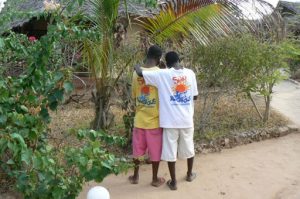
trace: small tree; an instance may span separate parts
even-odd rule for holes
[[[118,11],[121,0],[86,0],[86,8],[88,11],[86,14],[86,18],[91,25],[93,26],[89,28],[99,33],[98,37],[91,38],[87,37],[83,39],[83,51],[85,62],[89,68],[94,78],[96,91],[94,96],[95,108],[95,118],[93,122],[93,129],[106,129],[110,127],[114,119],[114,115],[110,111],[112,104],[111,98],[119,80],[123,73],[128,67],[131,62],[136,58],[138,53],[137,51],[126,57],[122,56],[122,67],[117,67],[120,63],[120,56],[118,50],[119,45],[114,45],[116,42],[115,34],[116,24],[119,15]],[[156,1],[148,0],[146,0],[146,4],[153,3]],[[128,1],[124,1],[126,7]]]
[[[211,115],[216,104],[222,95],[229,93],[237,93],[241,85],[244,85],[251,77],[251,72],[254,71],[258,64],[257,56],[259,53],[256,40],[252,37],[248,35],[237,36],[234,37],[222,38],[212,43],[208,46],[198,46],[192,49],[192,53],[190,58],[193,66],[197,72],[202,101],[200,121],[199,122],[199,126],[201,131],[205,130],[209,123]]]
[[[288,64],[289,62],[290,75],[293,77],[297,72],[297,70],[299,74],[300,70],[300,35],[299,37],[291,38],[288,39],[281,44],[282,50],[286,52],[285,53],[287,56]]]
[[[253,103],[259,115],[263,122],[267,122],[269,118],[270,110],[270,105],[272,97],[273,89],[274,85],[285,77],[282,72],[283,69],[287,68],[286,57],[286,53],[284,52],[279,44],[257,43],[258,47],[259,53],[256,58],[258,62],[256,67],[252,67],[256,70],[251,70],[251,75],[249,79],[241,87]],[[265,109],[263,115],[256,106],[251,93],[257,93],[264,98],[265,105]]]
[[[259,116],[264,123],[269,119],[271,97],[274,85],[284,77],[280,71],[280,70],[286,67],[285,57],[279,45],[275,44],[262,43],[261,41],[254,37],[249,35],[235,35],[237,36],[220,39],[212,43],[208,46],[196,46],[192,51],[191,59],[197,73],[200,87],[199,89],[202,93],[201,96],[203,99],[199,126],[202,131],[208,126],[211,114],[215,105],[221,96],[227,93],[245,93],[247,97],[251,100]],[[265,108],[263,113],[259,110],[253,97],[253,93],[256,93],[264,97],[265,103]]]

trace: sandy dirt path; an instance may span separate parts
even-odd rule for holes
[[[179,161],[177,165],[178,187],[178,191],[170,191],[166,185],[159,188],[150,187],[151,171],[151,167],[148,165],[142,166],[140,176],[140,184],[136,185],[129,184],[127,180],[128,175],[112,176],[105,179],[103,183],[99,184],[107,188],[111,195],[111,199],[177,199],[239,199],[300,199],[300,133],[288,135],[279,139],[269,140],[238,147],[218,153],[205,155],[196,155],[195,170],[198,175],[194,182],[189,183],[184,181],[186,169],[185,161]],[[161,175],[168,179],[169,177],[166,163],[162,162],[160,170]],[[84,199],[89,188],[98,184],[91,183],[85,187],[84,191],[80,194],[79,198]]]
[[[274,89],[274,93],[271,105],[280,112],[286,116],[292,121],[299,126],[300,126],[300,84],[296,84],[289,81],[284,81],[277,85]]]
[[[156,188],[150,186],[151,174],[151,165],[145,165],[141,167],[140,176],[140,182],[137,186],[129,184],[127,178],[131,172],[125,175],[114,176],[110,176],[104,180],[101,184],[93,183],[87,184],[78,199],[86,199],[87,191],[92,187],[98,185],[106,187],[109,191],[111,195],[111,199],[211,199],[300,199],[300,133],[295,133],[278,139],[274,139],[237,147],[232,149],[224,150],[220,153],[209,154],[205,155],[196,155],[194,168],[199,176],[191,183],[184,180],[186,169],[186,161],[178,161],[177,167],[178,191],[170,191],[166,185]],[[300,102],[294,98],[299,99],[300,95],[297,88],[289,83],[285,82],[276,88],[276,93],[274,99],[273,106],[286,115],[299,126],[298,119],[300,116]],[[169,180],[167,164],[162,162],[159,174]],[[299,109],[292,108],[296,105]]]

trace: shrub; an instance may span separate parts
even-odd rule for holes
[[[237,35],[233,37],[223,38],[214,42],[208,46],[197,46],[193,49],[192,58],[193,64],[197,71],[201,94],[204,99],[203,102],[200,120],[200,129],[204,130],[205,126],[209,123],[210,116],[215,105],[223,94],[228,93],[245,93],[252,102],[262,121],[266,122],[269,116],[270,108],[271,95],[273,91],[273,86],[284,77],[283,76],[279,69],[286,68],[285,57],[280,45],[263,42],[249,35]],[[258,109],[254,100],[252,97],[252,92],[261,95],[265,100],[265,110],[263,114]]]
[[[55,110],[59,104],[63,99],[64,93],[72,91],[72,85],[70,81],[71,75],[70,71],[66,68],[63,69],[55,67],[50,71],[53,56],[57,49],[58,44],[68,33],[60,30],[59,25],[50,25],[48,34],[37,41],[32,42],[28,41],[27,36],[11,34],[5,38],[1,38],[2,43],[0,50],[0,57],[4,57],[8,50],[15,57],[21,59],[26,67],[24,72],[17,77],[2,76],[0,80],[0,167],[6,174],[9,179],[15,181],[15,187],[19,192],[23,193],[25,198],[45,198],[49,199],[70,198],[76,198],[80,191],[84,182],[92,180],[101,181],[110,173],[117,174],[127,169],[129,166],[124,158],[118,158],[106,150],[106,145],[124,144],[127,141],[118,137],[106,135],[104,131],[80,131],[76,134],[82,143],[82,147],[78,148],[71,147],[55,148],[49,144],[48,135],[49,132],[48,125],[50,121],[49,109]]]

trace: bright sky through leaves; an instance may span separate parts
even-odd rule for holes
[[[269,12],[262,7],[264,6],[257,5],[256,3],[256,5],[252,3],[244,3],[241,7],[241,8],[247,16],[251,19],[255,19],[259,18],[259,14],[256,13],[259,12],[264,12],[266,14]],[[279,1],[280,0],[265,0],[265,1],[270,3],[271,4],[275,7],[276,7]],[[4,3],[8,0],[0,0],[0,13],[1,11],[5,5]],[[286,0],[284,1],[293,2],[300,2],[300,0]],[[255,7],[257,9],[249,9]],[[159,3],[159,0],[158,1]]]
[[[247,19],[253,19],[253,20],[261,18],[262,15],[272,14],[273,9],[268,7],[265,5],[264,5],[258,1],[254,0],[255,1],[250,1],[246,3],[239,4],[239,8],[243,11]],[[280,0],[264,0],[269,3],[274,7],[276,7],[279,1]],[[300,0],[286,0],[284,1],[293,2],[300,2]]]
[[[1,11],[4,6],[4,4],[6,0],[0,0],[0,13]]]

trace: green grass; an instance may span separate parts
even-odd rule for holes
[[[200,132],[199,130],[200,124],[199,125],[201,110],[202,112],[201,101],[196,102],[195,117],[195,139],[213,140],[218,138],[227,136],[234,132],[243,132],[255,129],[287,125],[288,121],[287,119],[275,111],[271,110],[270,118],[268,122],[264,124],[260,119],[252,104],[249,99],[243,98],[239,98],[235,96],[223,96],[220,100],[216,105],[213,111],[211,118],[204,131]],[[256,101],[260,110],[263,111],[263,101],[257,97]]]
[[[201,103],[202,103],[201,98],[195,102],[195,114],[194,118],[195,124],[195,140],[212,140],[230,135],[233,132],[242,132],[267,127],[283,126],[287,124],[288,120],[278,113],[272,110],[268,123],[263,124],[257,114],[253,106],[249,100],[240,96],[230,95],[232,96],[223,96],[214,108],[211,119],[209,122],[207,127],[204,132],[199,132],[199,127],[200,115],[202,110]],[[66,144],[75,145],[79,144],[72,137],[77,130],[90,128],[90,124],[94,117],[94,108],[92,103],[88,103],[83,105],[74,104],[70,103],[59,108],[58,112],[54,112],[50,115],[54,118],[50,126],[52,136],[59,140],[69,136],[66,140]],[[123,122],[123,115],[125,112],[115,106],[111,109],[115,115],[115,125],[108,131],[113,134],[125,136],[126,132]],[[256,101],[261,111],[263,108],[263,101],[256,97]]]

